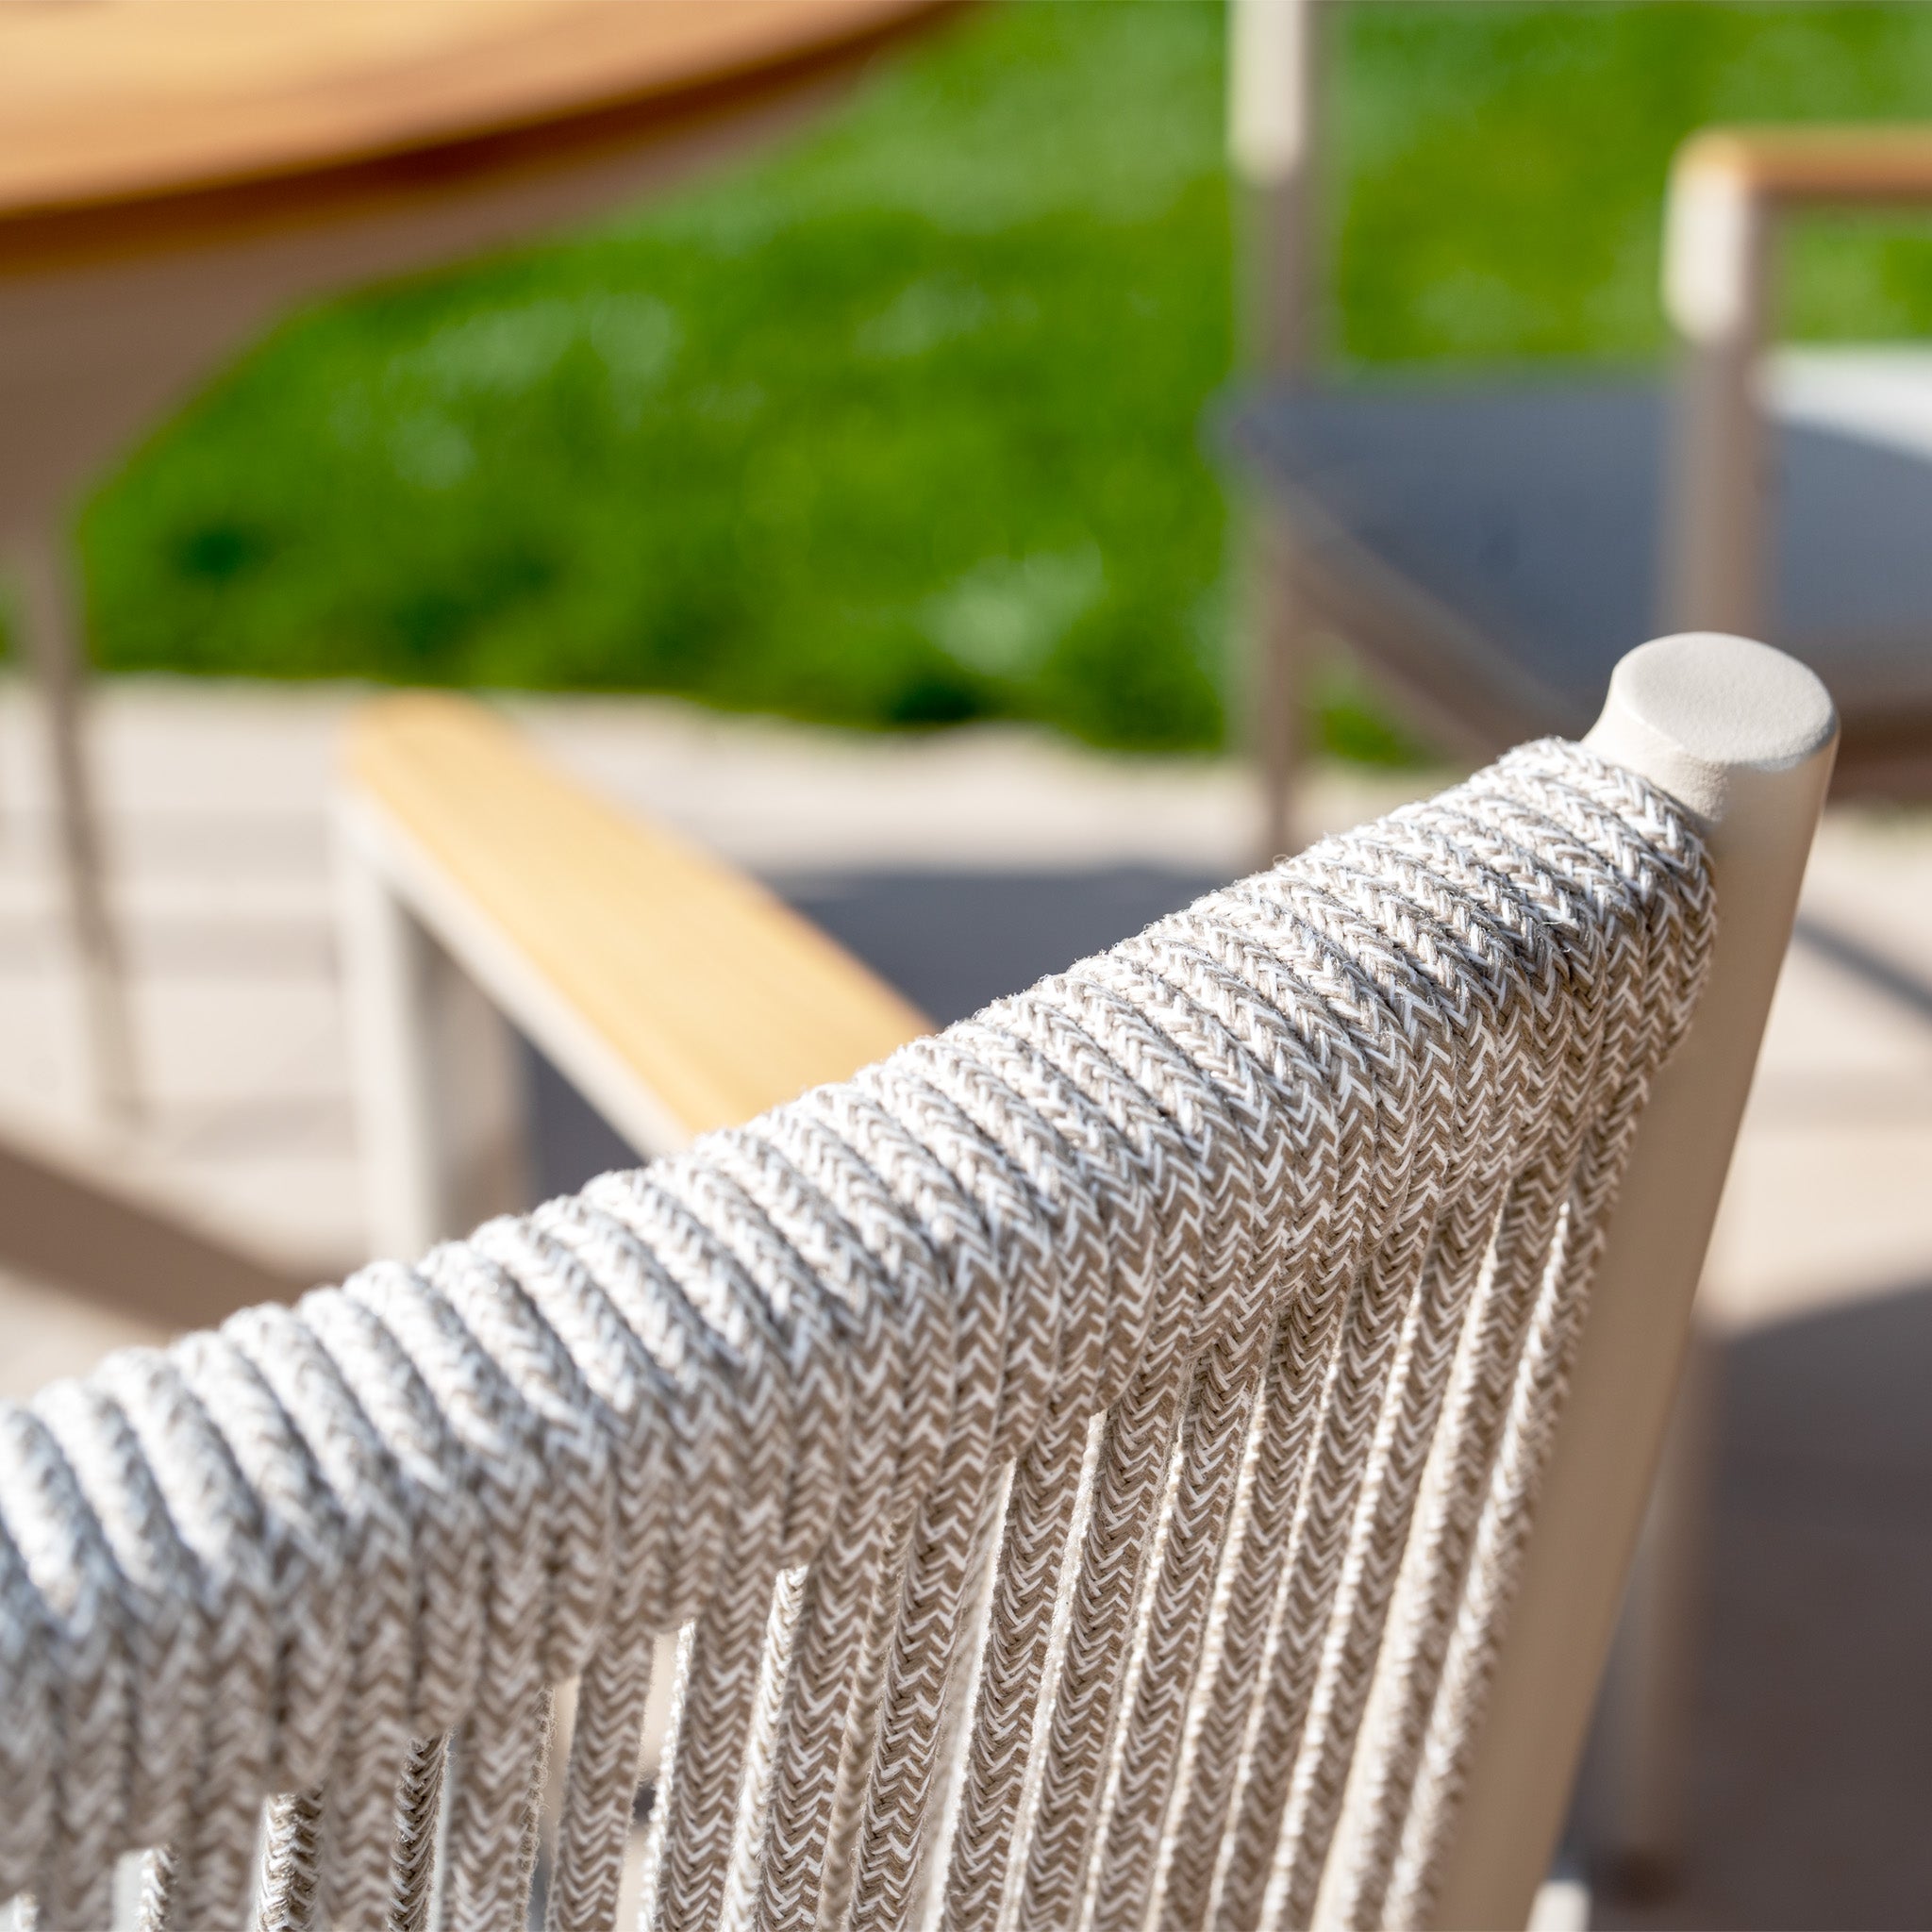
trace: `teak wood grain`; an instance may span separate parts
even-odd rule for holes
[[[841,1079],[925,1031],[931,1024],[875,975],[758,884],[666,831],[624,814],[553,770],[487,708],[461,699],[412,694],[375,702],[352,723],[345,755],[349,783],[457,890],[483,921],[639,1081],[688,1137],[740,1123],[815,1084]]]
[[[158,249],[346,211],[425,186],[556,168],[677,125],[733,116],[758,97],[863,61],[874,47],[940,10],[946,0],[88,0],[88,4],[0,5],[0,272]]]
[[[1685,142],[1674,165],[1680,176],[1705,174],[1727,176],[1756,194],[1774,200],[1821,203],[1912,202],[1932,198],[1932,130],[1920,125],[1733,127],[1707,130]]]

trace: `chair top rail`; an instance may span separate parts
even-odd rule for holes
[[[713,1128],[738,1124],[811,1086],[839,1078],[927,1030],[930,1023],[895,991],[765,889],[666,830],[623,813],[555,772],[484,708],[453,698],[413,695],[374,703],[352,723],[345,756],[345,826],[358,850],[514,1023],[635,1142],[648,1152],[667,1152]]]

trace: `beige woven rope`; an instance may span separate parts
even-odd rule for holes
[[[645,1924],[666,1932],[1251,1926],[1413,1924],[1429,1914],[1613,1195],[1651,1078],[1691,1016],[1714,923],[1703,851],[1668,799],[1573,744],[1530,745],[1457,790],[1239,885],[876,1067],[671,1159],[314,1294],[0,1408],[0,1894],[27,1893],[45,1932],[100,1932],[120,1857],[142,1853],[141,1920],[152,1932],[524,1926],[541,1886],[548,1932],[611,1927],[629,1863],[641,1859]],[[681,1631],[672,1724],[641,1847],[633,1819],[655,1642]]]

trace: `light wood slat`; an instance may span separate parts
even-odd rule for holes
[[[496,988],[541,985],[546,997],[508,1015],[547,1048],[545,1015],[562,1008],[558,1025],[577,1042],[589,1035],[655,1105],[657,1149],[742,1121],[814,1084],[840,1079],[930,1027],[924,1016],[824,935],[756,883],[667,832],[625,815],[553,771],[486,708],[460,699],[414,694],[375,702],[353,721],[346,754],[351,790],[408,848],[402,867],[420,884],[426,866],[448,891],[401,889],[446,943],[481,958],[465,959]],[[469,916],[438,916],[452,892]]]
[[[1715,128],[1693,137],[1679,151],[1676,166],[1679,175],[1714,175],[1733,179],[1755,193],[1778,199],[1824,203],[1913,201],[1932,198],[1932,130],[1920,125]]]

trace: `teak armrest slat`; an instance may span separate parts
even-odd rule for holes
[[[1784,201],[1874,203],[1932,199],[1932,131],[1921,125],[1717,127],[1696,134],[1680,148],[1674,167],[1679,175],[1722,175],[1757,195]]]
[[[1776,255],[1771,238],[1781,217],[1795,209],[1932,203],[1932,127],[1871,125],[1709,128],[1685,142],[1673,166],[1667,208],[1662,286],[1665,308],[1687,350],[1673,425],[1674,444],[1666,515],[1665,607],[1677,625],[1752,634],[1769,625],[1766,476],[1771,473],[1757,390],[1756,363],[1771,332]]]
[[[383,829],[461,896],[470,943],[502,948],[510,981],[541,980],[549,995],[649,1093],[663,1117],[658,1138],[675,1143],[744,1120],[814,1084],[840,1079],[930,1028],[927,1020],[875,975],[762,887],[664,830],[624,814],[551,769],[482,706],[453,698],[409,694],[372,704],[352,724],[345,760],[352,791],[380,814]],[[543,1031],[513,1009],[508,1016],[536,1037]]]

